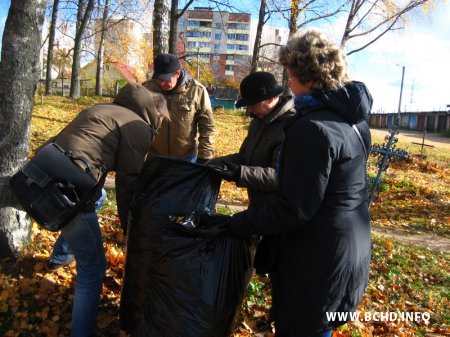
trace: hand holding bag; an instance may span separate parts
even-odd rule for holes
[[[94,176],[90,162],[84,158],[74,156],[54,143],[49,143],[42,148],[26,165],[11,178],[11,186],[23,208],[39,225],[51,231],[56,231],[60,229],[85,207],[95,193],[98,183]],[[82,163],[86,168],[80,167],[77,162]]]

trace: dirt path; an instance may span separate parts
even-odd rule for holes
[[[372,227],[372,234],[383,237],[388,238],[400,242],[410,244],[410,243],[419,245],[430,249],[435,250],[450,252],[450,239],[445,237],[431,234],[411,234],[399,231],[388,229],[376,227]]]
[[[450,149],[450,138],[442,136],[442,135],[434,133],[425,133],[425,144],[433,145],[434,147],[439,148],[446,149]],[[422,143],[423,137],[423,132],[414,131],[408,130],[400,130],[400,131],[397,137],[400,142],[411,143],[415,142],[416,143]],[[371,128],[371,132],[373,136],[383,137],[387,135],[390,130],[384,129],[375,129]]]

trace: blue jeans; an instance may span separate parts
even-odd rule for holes
[[[72,312],[72,337],[86,337],[95,335],[96,320],[98,305],[106,270],[106,261],[100,229],[95,211],[79,214],[66,225],[62,228],[60,236],[67,242],[71,249],[76,261],[76,269],[77,273],[75,291]]]
[[[197,159],[197,155],[195,153],[193,154],[187,155],[186,157],[182,158],[182,160],[186,160],[184,161],[195,163]]]
[[[66,240],[60,235],[55,243],[50,257],[50,261],[57,264],[64,264],[72,262],[74,259],[72,251],[70,246]],[[106,200],[107,196],[106,190],[102,188],[101,195],[96,202],[95,206],[95,210],[97,213]]]

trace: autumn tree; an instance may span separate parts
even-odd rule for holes
[[[107,26],[107,21],[109,9],[109,0],[105,0],[104,5],[102,19],[101,24],[101,28],[99,40],[99,45],[97,55],[97,64],[96,75],[95,94],[101,97],[103,90],[102,86],[103,82],[103,67],[104,61],[103,63],[104,51],[104,42]]]
[[[215,84],[215,80],[214,75],[209,62],[202,61],[198,59],[189,59],[185,67],[191,77],[196,79],[200,82],[205,85],[211,84]]]
[[[426,7],[431,2],[427,0],[413,0],[403,1],[381,0],[374,1],[362,0],[351,0],[343,36],[341,40],[341,48],[345,49],[351,39],[365,38],[365,41],[359,46],[347,52],[348,55],[355,53],[364,49],[374,43],[387,33],[394,30],[399,29],[403,18],[409,12],[420,6]]]
[[[94,9],[93,16],[93,20],[94,24],[90,26],[90,38],[94,40],[89,44],[90,47],[95,46],[92,54],[96,54],[96,95],[102,95],[104,66],[120,63],[133,66],[136,70],[136,74],[144,81],[148,66],[148,58],[147,54],[152,54],[148,46],[150,42],[149,36],[146,32],[150,30],[149,21],[147,17],[149,10],[148,4],[138,0],[103,0],[98,2],[98,6]]]
[[[94,0],[79,0],[78,3],[77,15],[76,28],[75,38],[73,52],[73,58],[71,79],[70,94],[70,98],[79,98],[80,94],[80,68],[82,47],[82,43],[86,28],[91,15],[92,11],[94,7]]]
[[[251,64],[251,71],[252,73],[257,71],[258,69],[258,62],[261,43],[261,38],[264,25],[267,20],[266,19],[266,14],[267,0],[261,0],[260,5],[258,21],[256,33]]]
[[[240,80],[234,77],[228,77],[230,78],[226,78],[219,81],[219,85],[224,87],[233,88],[237,90],[239,90],[240,86]]]
[[[41,31],[44,19],[45,0],[12,0],[6,22],[3,36],[0,69],[0,256],[10,256],[29,244],[31,236],[31,221],[24,211],[20,210],[9,184],[10,177],[23,165],[27,157],[28,152],[30,121],[37,81],[39,77],[39,53],[41,45]]]
[[[178,10],[179,1],[177,0],[172,0],[171,6],[170,17],[170,22],[169,39],[168,44],[169,42],[169,50],[168,52],[172,54],[176,54],[176,47],[178,35],[177,32],[178,22],[180,18],[193,2],[195,0],[189,0],[181,10]]]
[[[58,14],[59,0],[54,0],[52,8],[52,16],[49,31],[49,37],[47,55],[46,71],[46,75],[45,94],[49,95],[50,91],[52,76],[53,49],[55,45],[55,36],[57,20]]]
[[[72,57],[70,52],[64,48],[56,48],[53,53],[53,59],[52,66],[58,69],[58,77],[54,80],[61,80],[61,85],[62,91],[61,95],[64,96],[64,79],[70,79],[67,69],[70,69],[72,62]]]
[[[348,1],[332,1],[332,2],[320,0],[311,0],[307,1],[295,0],[289,0],[288,4],[282,2],[274,5],[277,12],[288,22],[289,36],[295,33],[299,29],[306,26],[311,23],[327,19],[335,16],[342,12],[347,2]],[[288,79],[286,69],[283,72],[283,78],[282,82],[286,93],[290,92],[287,83]]]

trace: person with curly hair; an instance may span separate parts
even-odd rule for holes
[[[289,85],[297,100],[296,108],[297,114],[287,121],[285,140],[281,150],[278,177],[279,192],[270,203],[238,213],[229,218],[229,229],[234,236],[245,237],[255,234],[277,237],[278,245],[273,245],[271,256],[276,262],[271,271],[273,291],[272,311],[277,337],[330,337],[335,327],[342,325],[351,318],[348,313],[354,312],[367,285],[371,252],[370,222],[368,208],[368,189],[366,175],[367,149],[370,143],[370,130],[366,120],[372,106],[372,98],[364,83],[348,80],[346,57],[337,45],[326,38],[322,32],[314,29],[295,33],[280,50],[280,62],[286,69],[289,76]],[[347,313],[347,319],[341,314],[337,320],[331,319],[334,313]]]

